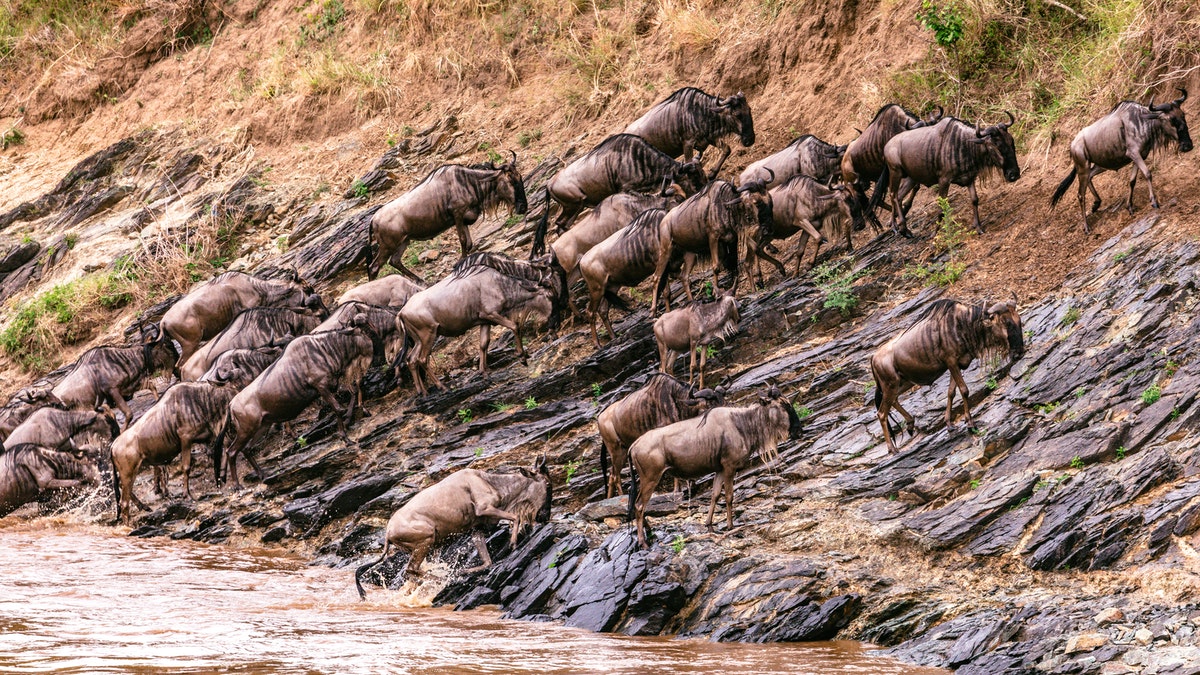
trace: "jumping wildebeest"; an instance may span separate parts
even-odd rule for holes
[[[689,352],[689,385],[694,382],[697,357],[699,351],[699,386],[703,389],[708,346],[719,339],[723,344],[737,332],[740,319],[736,299],[731,295],[724,295],[712,302],[702,303],[694,302],[686,307],[664,313],[654,322],[653,329],[660,357],[660,372],[671,374],[679,353]]]
[[[338,300],[338,306],[355,301],[378,306],[400,308],[404,305],[411,296],[425,288],[425,286],[418,284],[401,274],[393,274],[357,286],[345,292]]]
[[[511,204],[517,215],[526,213],[527,204],[523,181],[516,167],[516,157],[514,152],[512,161],[498,167],[492,164],[471,166],[445,165],[434,170],[413,189],[382,207],[370,220],[368,248],[368,277],[373,280],[385,263],[390,263],[406,276],[418,282],[424,283],[404,265],[403,256],[410,241],[431,239],[454,226],[464,257],[473,247],[469,227],[484,213],[502,203]]]
[[[355,583],[361,599],[366,598],[361,579],[366,572],[387,560],[393,546],[410,551],[410,559],[404,574],[419,576],[422,563],[432,548],[451,536],[471,531],[482,564],[464,571],[469,574],[490,567],[492,562],[480,530],[497,526],[499,520],[510,521],[511,545],[515,546],[520,532],[526,524],[549,522],[551,514],[552,491],[549,473],[543,457],[536,462],[532,470],[519,469],[509,472],[486,472],[473,469],[463,469],[452,474],[438,483],[421,491],[391,516],[386,529],[383,554],[378,561],[365,564],[355,570]]]
[[[776,267],[781,275],[786,275],[784,265],[767,252],[767,245],[773,241],[787,238],[801,232],[796,255],[796,275],[800,272],[806,246],[810,236],[817,242],[814,263],[822,242],[828,239],[844,242],[845,247],[852,250],[851,231],[860,228],[864,221],[862,207],[852,190],[844,185],[828,187],[807,176],[798,175],[770,190],[772,205],[772,222],[769,228],[759,227],[751,233],[746,260],[751,274],[757,274],[760,285],[762,277],[758,262],[759,256]]]
[[[51,390],[47,388],[28,388],[18,391],[0,410],[0,441],[6,440],[10,433],[35,411],[43,407],[51,406],[62,410],[66,410],[66,405],[52,394]]]
[[[414,295],[400,312],[400,319],[414,343],[413,352],[408,357],[408,365],[419,395],[426,396],[425,378],[430,376],[428,362],[436,336],[459,336],[476,326],[480,327],[479,371],[482,376],[487,374],[487,353],[492,325],[499,325],[513,331],[517,356],[524,362],[526,358],[521,336],[521,326],[530,316],[546,320],[549,330],[556,329],[566,303],[567,289],[564,271],[541,261],[525,263],[492,253],[476,253],[463,258],[448,277],[429,288]],[[445,387],[435,376],[431,381],[441,389]]]
[[[666,271],[677,251],[684,254],[683,271],[681,276],[685,293],[689,301],[693,300],[690,285],[690,274],[696,258],[710,259],[713,264],[713,292],[719,288],[719,271],[722,266],[733,275],[732,291],[736,291],[738,271],[738,242],[740,230],[754,225],[769,227],[772,220],[772,208],[770,195],[761,181],[750,181],[738,188],[725,181],[716,180],[666,214],[659,226],[659,254],[655,274],[656,279],[651,305],[651,313],[656,312],[660,295],[669,310]]]
[[[646,192],[659,189],[664,180],[678,184],[686,194],[693,194],[706,184],[707,180],[698,161],[681,163],[647,143],[643,138],[629,134],[619,134],[610,137],[557,173],[546,185],[546,205],[537,227],[531,252],[531,258],[545,253],[545,239],[552,202],[560,204],[562,209],[556,221],[556,228],[559,233],[564,231],[584,207],[598,205],[605,197],[622,192]]]
[[[190,471],[193,444],[212,442],[218,435],[229,404],[239,390],[237,382],[244,381],[243,375],[235,369],[230,375],[231,382],[181,382],[167,390],[162,399],[152,407],[134,424],[114,440],[112,447],[112,485],[117,508],[116,521],[130,518],[130,501],[143,510],[149,510],[133,491],[133,484],[143,465],[166,466],[182,455],[184,494],[188,499],[193,499],[190,489]]]
[[[229,474],[235,485],[239,483],[235,460],[240,452],[262,478],[264,474],[248,447],[273,423],[284,423],[296,418],[310,404],[319,398],[333,409],[340,437],[350,446],[347,427],[352,421],[362,377],[371,363],[382,360],[385,346],[363,318],[352,327],[314,333],[297,338],[290,343],[282,356],[233,398],[229,405],[225,423],[211,447],[216,481],[222,482],[221,455],[226,434],[232,434],[233,440],[226,454]],[[351,398],[347,406],[340,405],[336,394],[349,390]]]
[[[127,404],[127,399],[147,384],[158,398],[152,379],[160,371],[169,372],[176,362],[176,351],[170,340],[152,340],[141,344],[126,346],[101,346],[90,349],[77,360],[73,368],[52,390],[52,394],[71,408],[93,409],[105,402],[123,413],[126,427],[132,422],[132,413]]]
[[[616,294],[617,288],[637,286],[653,273],[659,261],[660,249],[659,227],[667,212],[662,209],[654,208],[642,212],[629,225],[614,233],[588,251],[579,261],[578,268],[588,288],[589,300],[589,314],[593,340],[598,348],[600,343],[596,326],[597,319],[602,319],[611,339],[615,335],[608,317],[610,306],[628,310],[630,306]]]
[[[217,276],[196,288],[166,311],[159,324],[164,338],[173,338],[180,343],[181,349],[178,365],[182,366],[191,356],[202,341],[212,338],[226,328],[238,313],[251,307],[268,306],[325,310],[324,304],[312,288],[294,277],[292,281],[277,281],[261,279],[242,272],[230,271]]]
[[[762,180],[768,188],[778,185],[796,175],[806,175],[824,183],[840,175],[842,157],[849,146],[829,144],[810,134],[806,134],[793,141],[783,149],[751,164],[740,174],[739,184],[744,184],[752,180]]]
[[[98,481],[98,472],[93,462],[85,461],[75,454],[34,445],[25,444],[8,447],[0,457],[0,517],[8,514],[27,503],[38,500],[46,491],[76,488],[86,485],[95,485]]]
[[[715,178],[732,149],[724,140],[727,136],[738,134],[743,147],[753,146],[755,139],[752,114],[745,95],[740,92],[726,98],[711,95],[695,87],[685,87],[676,91],[627,127],[623,133],[637,135],[668,155],[690,161],[693,149],[697,152],[697,162],[709,146],[717,146],[722,152],[716,164],[709,174],[709,178]]]
[[[938,300],[910,327],[881,347],[872,355],[870,364],[875,383],[874,403],[889,451],[895,451],[888,418],[892,406],[900,412],[910,429],[914,429],[914,418],[899,403],[898,396],[915,385],[930,386],[949,369],[951,376],[945,418],[948,429],[952,423],[952,408],[956,388],[962,393],[964,412],[969,426],[973,426],[968,403],[969,393],[961,374],[973,361],[991,351],[1008,353],[1015,361],[1024,354],[1023,335],[1014,293],[1013,300],[995,304],[990,307],[968,305],[951,300]]]
[[[1020,169],[1016,156],[1014,140],[1008,130],[1015,120],[1009,112],[1010,121],[983,129],[952,117],[944,118],[935,125],[900,133],[885,146],[885,175],[889,176],[892,201],[892,228],[901,234],[908,235],[906,215],[907,207],[900,208],[908,192],[921,186],[937,185],[938,196],[945,198],[951,184],[967,187],[971,199],[975,228],[980,234],[984,231],[980,220],[975,182],[979,175],[995,171],[1002,172],[1006,181],[1013,182],[1020,178]]]
[[[649,430],[696,416],[708,408],[725,402],[721,390],[697,389],[667,374],[658,373],[651,376],[646,385],[607,407],[595,418],[603,445],[600,460],[601,470],[607,487],[606,498],[621,494],[620,474],[627,461],[628,448],[636,439]],[[613,466],[611,475],[609,474],[609,458]]]
[[[315,330],[327,314],[323,309],[316,312],[282,307],[255,307],[240,312],[225,329],[194,352],[179,369],[179,379],[183,381],[196,381],[207,371],[221,354],[234,349],[251,348],[269,344],[286,336],[298,336]]]
[[[5,443],[10,446],[25,445],[36,445],[61,451],[77,451],[78,447],[74,444],[74,437],[83,433],[90,433],[100,436],[105,436],[110,441],[120,433],[115,417],[108,409],[104,408],[94,411],[63,410],[52,407],[46,407],[38,410],[32,414],[10,434]]]
[[[757,404],[746,407],[720,407],[709,410],[699,416],[648,431],[633,443],[628,452],[633,470],[629,494],[629,515],[636,523],[639,544],[643,549],[648,548],[645,535],[645,510],[664,472],[670,468],[678,478],[695,479],[717,471],[721,479],[714,477],[713,494],[706,524],[711,531],[717,501],[723,489],[726,497],[728,530],[733,528],[733,480],[738,470],[747,467],[754,453],[769,460],[782,440],[799,438],[801,422],[791,403],[784,399],[777,388],[772,388]],[[639,483],[634,490],[634,477]]]
[[[203,382],[231,383],[239,389],[247,385],[280,357],[293,338],[289,336],[285,336],[269,345],[252,349],[236,349],[225,352],[215,360],[210,368],[196,381]],[[236,378],[235,373],[241,376]]]
[[[1094,196],[1093,213],[1100,208],[1101,200],[1092,181],[1095,176],[1105,170],[1117,171],[1132,162],[1128,208],[1130,215],[1134,212],[1133,193],[1139,171],[1144,175],[1149,186],[1151,205],[1155,208],[1160,207],[1153,188],[1150,171],[1145,162],[1150,153],[1175,142],[1180,152],[1189,152],[1193,147],[1182,106],[1187,98],[1187,90],[1181,89],[1183,96],[1173,101],[1157,105],[1151,100],[1147,107],[1132,101],[1122,101],[1107,115],[1079,132],[1070,144],[1070,155],[1075,167],[1056,189],[1050,203],[1055,206],[1074,180],[1079,177],[1079,203],[1086,233],[1090,233],[1085,205],[1085,194],[1089,188]]]
[[[924,121],[898,104],[892,103],[882,107],[859,137],[851,142],[842,156],[841,167],[843,183],[853,188],[861,206],[867,208],[870,184],[876,183],[874,194],[870,200],[871,204],[879,205],[886,187],[883,172],[886,167],[884,148],[891,139],[902,132],[933,124],[942,118],[943,112],[940,106],[937,114]],[[878,228],[873,208],[865,212]]]

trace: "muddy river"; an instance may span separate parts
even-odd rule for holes
[[[349,571],[309,566],[297,555],[277,550],[233,548],[159,539],[144,540],[121,536],[104,527],[48,517],[24,521],[10,517],[0,524],[0,668],[2,673],[538,673],[869,673],[879,675],[945,672],[912,667],[872,653],[868,647],[852,642],[775,645],[717,644],[708,641],[634,638],[596,634],[551,624],[508,621],[489,611],[460,612],[431,608],[423,587],[373,591],[367,602],[358,602]]]

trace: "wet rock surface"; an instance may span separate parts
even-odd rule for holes
[[[329,411],[314,408],[257,450],[267,474],[239,491],[211,486],[207,453],[197,453],[192,475],[198,501],[155,500],[130,534],[216,542],[259,541],[312,550],[319,563],[349,568],[379,557],[386,518],[422,488],[460,468],[518,464],[545,453],[555,468],[554,520],[523,534],[513,547],[504,528],[487,539],[495,565],[482,573],[451,575],[434,602],[463,609],[495,604],[511,617],[638,635],[674,634],[756,642],[850,638],[876,642],[901,659],[973,673],[1184,673],[1199,656],[1200,605],[1191,604],[1195,584],[1177,576],[1195,555],[1194,533],[1200,528],[1200,366],[1194,345],[1200,330],[1200,243],[1159,236],[1166,223],[1150,214],[1109,241],[1052,296],[1021,303],[1028,352],[1015,364],[977,362],[965,373],[976,429],[944,425],[946,380],[901,395],[917,426],[899,435],[899,452],[887,454],[875,414],[868,356],[947,292],[903,279],[907,243],[886,235],[854,252],[851,268],[867,272],[852,288],[860,303],[848,316],[825,306],[826,292],[807,276],[769,280],[766,289],[741,289],[741,332],[711,360],[734,405],[750,403],[768,381],[798,395],[805,427],[801,440],[780,445],[778,458],[740,472],[735,485],[735,527],[726,532],[722,500],[713,533],[703,527],[712,484],[705,478],[672,495],[669,477],[649,508],[653,545],[641,552],[625,519],[626,497],[604,500],[594,415],[644,382],[658,364],[645,303],[614,322],[617,338],[594,350],[584,324],[528,340],[530,364],[517,363],[507,331],[495,331],[487,379],[474,372],[475,335],[440,343],[434,368],[449,388],[417,400],[404,373],[398,383],[377,372],[368,377],[366,417],[353,428],[350,448],[336,439]],[[167,178],[186,187],[191,212],[218,212],[252,231],[276,220],[288,236],[288,251],[259,265],[262,272],[296,269],[328,296],[362,278],[369,219],[382,204],[460,150],[452,119],[398,143],[338,201],[311,206],[275,201],[250,176],[217,190],[205,172],[218,154],[186,148],[159,160]],[[163,187],[129,169],[148,153],[145,140],[133,137],[86,159],[48,194],[0,215],[0,227],[38,219],[95,219],[131,200],[154,200]],[[523,252],[543,204],[539,187],[562,160],[553,157],[526,171],[530,211],[524,222],[481,221],[472,231],[485,248]],[[3,249],[0,296],[20,288],[46,256],[24,244]],[[440,554],[455,570],[476,564],[474,545],[465,537]],[[431,280],[455,262],[457,250],[420,267]],[[380,567],[377,581],[396,585],[404,556]],[[161,315],[174,298],[144,312],[146,321]],[[143,393],[132,404],[137,413],[153,402]]]

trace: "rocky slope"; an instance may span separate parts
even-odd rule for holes
[[[1199,655],[1193,541],[1200,519],[1196,393],[1200,372],[1191,344],[1200,331],[1196,310],[1200,246],[1188,216],[1170,208],[1144,215],[1098,247],[1056,292],[1021,305],[1029,351],[1015,364],[978,364],[966,375],[978,429],[943,427],[944,383],[904,395],[905,406],[917,416],[917,433],[894,454],[886,453],[872,407],[868,355],[948,290],[919,287],[902,272],[926,244],[884,236],[861,246],[844,264],[859,273],[851,289],[859,304],[848,316],[825,305],[828,290],[806,277],[778,280],[741,297],[742,332],[711,361],[738,403],[749,402],[770,380],[806,409],[804,437],[781,447],[778,459],[738,476],[735,530],[706,533],[701,522],[711,481],[697,482],[691,500],[666,492],[650,509],[656,538],[650,551],[635,551],[623,499],[604,501],[593,414],[643,383],[657,363],[645,309],[617,323],[618,338],[596,351],[582,326],[533,341],[529,367],[514,362],[508,337],[495,342],[492,378],[474,377],[471,337],[445,344],[436,368],[449,370],[449,391],[415,400],[408,383],[370,377],[370,417],[356,426],[356,448],[333,439],[327,415],[312,410],[292,438],[276,433],[260,453],[269,475],[242,493],[218,489],[202,474],[200,502],[165,500],[136,522],[132,534],[232,543],[266,541],[311,552],[315,562],[348,567],[378,555],[384,521],[411,494],[459,467],[523,463],[547,452],[555,469],[555,517],[509,552],[503,531],[490,539],[497,565],[486,573],[427,582],[438,603],[464,608],[495,604],[514,617],[643,635],[676,634],[749,641],[860,639],[888,646],[901,659],[973,672],[1185,672]],[[164,240],[216,211],[247,236],[287,235],[289,246],[245,261],[262,269],[293,265],[331,294],[361,277],[365,223],[399,170],[435,165],[454,152],[449,121],[390,149],[361,180],[368,189],[326,206],[303,208],[239,172],[211,169],[224,149],[179,152],[154,134],[128,138],[76,166],[54,190],[0,216],[6,222],[89,222],[105,233],[122,223],[159,229]],[[490,220],[477,231],[487,249],[522,250],[541,203],[523,225]],[[153,198],[162,183],[142,168],[150,162],[170,165],[177,197]],[[28,278],[55,264],[52,257],[35,255],[8,274]],[[531,196],[559,163],[551,158],[526,176]],[[471,554],[469,545],[456,545],[444,554],[451,568]],[[434,279],[452,260],[422,264],[421,272]],[[138,318],[152,320],[169,299]],[[134,409],[152,402],[143,392]]]

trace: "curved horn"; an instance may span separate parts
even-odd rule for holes
[[[1006,115],[1008,116],[1010,121],[1007,123],[1002,123],[1000,126],[1005,129],[1007,129],[1012,126],[1015,122],[1015,118],[1011,112],[1007,110],[1005,110]]]
[[[1188,94],[1187,90],[1185,88],[1179,87],[1178,90],[1182,93],[1181,97],[1173,101],[1174,105],[1180,106],[1187,100]]]
[[[510,165],[511,166],[515,167],[517,159],[516,156],[515,152],[510,149],[510,153],[512,158]]]
[[[1014,291],[1010,291],[1010,292],[1012,296],[1012,304],[1014,308],[1016,308],[1018,304],[1019,300],[1017,295]]]
[[[978,122],[977,121],[974,125],[976,138],[982,138],[983,136]]]
[[[770,179],[766,183],[773,183],[775,180],[775,176],[776,176],[774,171],[768,167],[763,167],[770,175]]]
[[[943,118],[944,116],[944,108],[940,105],[938,105],[938,113],[936,117],[933,119],[939,120]]]

